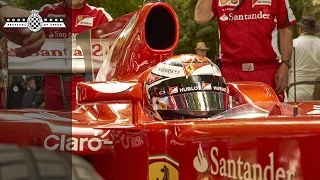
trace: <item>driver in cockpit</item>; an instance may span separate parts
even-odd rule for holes
[[[229,97],[227,84],[225,80],[222,76],[219,68],[215,64],[200,56],[194,55],[181,55],[177,56],[174,56],[165,61],[160,63],[149,71],[144,72],[149,73],[144,80],[146,82],[145,87],[145,110],[152,119],[157,120],[187,119],[196,118],[207,118],[227,110]]]

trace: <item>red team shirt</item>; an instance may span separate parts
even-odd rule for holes
[[[48,38],[68,38],[72,33],[77,34],[88,30],[94,27],[96,27],[104,23],[108,22],[112,20],[112,18],[103,8],[99,8],[89,5],[85,3],[84,7],[81,9],[73,9],[67,8],[63,2],[58,3],[51,5],[44,5],[40,10],[40,16],[45,17],[64,17],[65,19],[66,28],[54,29],[47,29],[49,28],[44,29],[45,33]]]
[[[62,39],[70,37],[73,34],[77,34],[83,32],[107,22],[111,21],[112,17],[102,8],[93,7],[86,4],[80,9],[73,9],[67,8],[63,2],[50,5],[44,5],[40,10],[40,16],[44,18],[49,17],[61,17],[65,18],[66,28],[60,28],[44,29],[47,38]],[[64,108],[60,85],[60,77],[55,75],[47,75],[44,80],[45,98],[45,108],[51,110],[63,110]],[[76,83],[83,81],[83,77],[74,77],[71,82],[65,84],[65,90],[68,101],[72,103],[68,106],[70,110],[76,108]]]
[[[280,54],[278,48],[278,30],[295,24],[295,18],[289,4],[288,0],[244,0],[244,3],[240,6],[239,5],[242,0],[213,0],[213,12],[218,21],[220,38],[220,57],[223,62],[232,62],[245,63],[252,62],[256,63],[260,62],[273,61],[280,58]],[[234,10],[238,5],[238,10]]]

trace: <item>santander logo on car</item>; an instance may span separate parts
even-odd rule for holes
[[[258,162],[247,161],[248,158],[240,156],[235,158],[231,157],[226,157],[219,155],[219,147],[213,147],[205,153],[200,142],[197,154],[194,158],[192,163],[195,170],[199,173],[209,173],[213,176],[222,177],[232,179],[240,179],[249,180],[264,179],[277,180],[284,179],[291,180],[295,179],[297,174],[294,169],[277,166],[275,164],[276,158],[274,152],[270,152],[265,158],[267,164],[263,165]]]

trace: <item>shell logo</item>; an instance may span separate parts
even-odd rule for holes
[[[149,157],[149,180],[179,180],[179,175],[178,166],[179,166],[178,162],[169,157],[165,155],[156,155],[158,156],[153,156]]]

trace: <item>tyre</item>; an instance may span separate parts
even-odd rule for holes
[[[48,151],[44,149],[35,147],[29,147],[21,148],[15,145],[0,145],[0,180],[102,180],[102,178],[87,161],[71,153],[60,153],[52,151]]]

